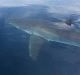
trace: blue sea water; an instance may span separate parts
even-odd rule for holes
[[[63,44],[54,42],[49,42],[45,43],[41,49],[41,51],[38,57],[38,60],[36,62],[32,61],[32,60],[29,56],[29,51],[28,47],[29,43],[29,39],[30,35],[20,30],[16,29],[16,28],[11,26],[5,22],[5,18],[3,17],[1,17],[0,20],[0,75],[80,75],[80,48],[76,47]]]

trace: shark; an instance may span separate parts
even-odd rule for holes
[[[64,22],[55,22],[49,21],[45,19],[28,18],[10,18],[8,21],[9,24],[17,28],[18,29],[19,29],[29,34],[30,35],[29,42],[29,55],[33,60],[37,60],[40,50],[40,49],[45,42],[47,41],[51,41],[55,42],[53,41],[60,43],[69,45],[73,46],[80,47],[80,30],[75,29],[74,24],[71,25],[69,22],[68,23]],[[67,24],[69,23],[69,25]]]

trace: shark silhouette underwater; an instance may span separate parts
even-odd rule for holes
[[[34,19],[20,18],[16,18],[12,19],[9,19],[8,23],[13,26],[21,30],[26,32],[26,33],[30,34],[29,45],[29,55],[33,60],[37,60],[37,57],[40,51],[40,48],[44,42],[49,41],[53,41],[66,44],[68,45],[72,45],[75,46],[80,47],[80,31],[74,28],[72,28],[70,22],[71,24],[71,20],[67,22],[68,21],[62,22],[56,22],[58,23],[47,21],[49,20]]]

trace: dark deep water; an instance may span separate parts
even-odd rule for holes
[[[36,62],[32,61],[30,57],[29,58],[28,49],[28,43],[30,35],[26,34],[26,33],[19,30],[5,23],[5,22],[4,18],[0,18],[0,75],[80,75],[80,48],[75,47],[62,44],[54,42],[49,42],[45,43],[41,49],[41,51],[38,57],[38,60]]]

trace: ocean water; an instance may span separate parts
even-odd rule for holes
[[[29,39],[30,35],[18,29],[15,29],[17,28],[11,26],[5,22],[5,17],[1,17],[0,20],[0,75],[80,75],[80,48],[76,47],[63,44],[54,42],[50,42],[44,43],[43,47],[41,48],[41,52],[39,53],[38,60],[36,62],[32,61],[32,60],[29,56],[29,51],[28,47],[29,43]]]

